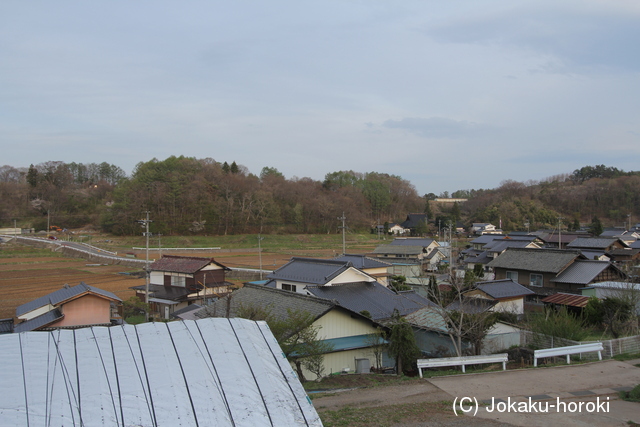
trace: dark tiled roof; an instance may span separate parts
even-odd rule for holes
[[[61,289],[48,294],[24,304],[16,308],[16,316],[18,317],[24,314],[49,304],[56,306],[66,301],[88,292],[118,301],[122,300],[113,293],[101,289],[90,286],[83,282],[82,281],[79,285],[71,287],[67,285]]]
[[[494,259],[493,257],[489,257],[489,253],[486,251],[481,253],[476,256],[472,256],[468,257],[463,261],[466,263],[483,264],[487,264],[490,262]]]
[[[331,280],[352,266],[349,262],[308,258],[293,257],[289,262],[272,273],[267,276],[268,279],[285,280],[313,284],[324,284]]]
[[[194,274],[211,263],[212,263],[226,270],[231,270],[218,262],[217,262],[212,258],[190,257],[180,256],[164,255],[164,256],[150,265],[149,267],[151,271],[175,272],[177,273]]]
[[[356,268],[360,269],[381,268],[392,266],[389,263],[371,258],[364,255],[347,254],[334,258],[335,261],[349,262]]]
[[[583,256],[577,251],[545,249],[510,248],[488,264],[488,267],[524,270],[538,272],[548,272],[558,274],[575,260]]]
[[[593,260],[602,256],[606,254],[603,250],[595,250],[579,249],[580,252],[588,259]]]
[[[419,226],[421,222],[426,223],[428,219],[426,214],[412,213],[414,214],[409,214],[408,213],[407,218],[401,225],[402,227],[407,228],[415,228]]]
[[[6,319],[0,319],[0,334],[9,333],[13,332],[13,318],[10,318]]]
[[[418,246],[396,245],[388,244],[386,245],[381,245],[375,248],[373,252],[375,254],[390,254],[413,255],[418,255],[423,253],[424,246]]]
[[[336,306],[335,302],[324,299],[293,292],[276,289],[258,285],[246,284],[243,288],[239,289],[196,312],[196,316],[200,318],[213,317],[237,317],[239,313],[252,307],[266,308],[275,318],[284,319],[289,317],[288,310],[308,312],[317,319]],[[229,308],[229,312],[227,316],[227,308]]]
[[[396,238],[389,244],[395,246],[419,246],[426,247],[430,245],[434,242],[434,239],[422,238]]]
[[[640,240],[636,240],[636,241],[630,244],[629,246],[632,248],[636,249],[640,249]]]
[[[357,282],[331,286],[307,286],[306,290],[318,297],[335,301],[342,306],[354,312],[359,313],[366,309],[371,315],[373,320],[380,320],[390,318],[396,308],[402,316],[426,306],[433,306],[432,302],[412,291],[396,293],[376,282]]]
[[[467,298],[463,297],[461,302],[459,299],[454,301],[446,307],[447,310],[452,311],[459,311],[470,314],[482,313],[489,310],[497,304],[498,304],[498,300],[491,300],[483,298]]]
[[[32,331],[40,328],[50,324],[65,316],[57,308],[46,313],[29,320],[25,321],[14,326],[14,332],[17,333],[21,332]]]
[[[482,291],[493,298],[499,299],[504,298],[512,298],[521,296],[532,295],[534,292],[510,279],[503,279],[505,280],[500,280],[480,282],[476,283],[476,288]]]
[[[150,298],[154,298],[172,301],[181,301],[186,300],[187,296],[191,293],[188,289],[184,287],[172,286],[165,286],[161,285],[149,284],[149,294]],[[131,289],[145,291],[145,285],[138,285],[140,286],[131,287]]]
[[[487,235],[482,235],[472,240],[470,243],[474,245],[479,244],[486,244],[495,240],[502,239],[507,236],[505,236],[500,234],[485,234]]]
[[[188,313],[199,310],[203,307],[197,304],[191,304],[181,309],[174,311],[170,316],[170,317],[175,318],[182,318],[181,316],[187,313]],[[193,320],[195,319],[190,319]]]
[[[569,248],[576,248],[595,249],[599,249],[604,250],[608,248],[620,239],[614,238],[586,238],[582,237],[574,240],[566,246]]]
[[[561,293],[557,293],[540,300],[545,303],[550,303],[570,306],[575,307],[584,307],[588,304],[589,297],[585,296],[571,294]]]
[[[583,260],[577,260],[555,278],[551,279],[552,282],[558,283],[581,284],[585,285],[590,283],[601,273],[608,268],[615,268],[612,264],[607,261]]]
[[[495,240],[491,242],[484,247],[487,251],[492,252],[496,252],[500,253],[504,251],[508,248],[524,248],[531,244],[532,242],[528,240]]]

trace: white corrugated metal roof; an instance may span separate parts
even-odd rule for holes
[[[197,426],[279,426],[302,425],[321,426],[321,421],[266,323],[239,319],[210,318],[193,321],[131,325],[0,335],[0,425],[59,426]]]

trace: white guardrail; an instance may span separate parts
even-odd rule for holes
[[[598,353],[599,360],[602,360],[603,343],[599,342],[592,343],[570,346],[536,350],[534,352],[534,367],[537,367],[537,360],[540,358],[551,357],[566,356],[567,364],[570,364],[570,355],[597,351]]]
[[[506,363],[508,360],[508,354],[503,353],[501,354],[473,356],[453,357],[425,359],[418,359],[417,364],[419,371],[420,378],[422,378],[422,369],[429,368],[451,366],[462,366],[462,372],[465,373],[465,366],[468,365],[481,364],[502,363],[503,367],[503,370],[506,370]]]

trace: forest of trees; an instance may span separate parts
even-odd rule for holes
[[[555,226],[560,215],[571,228],[591,222],[595,216],[606,226],[623,224],[630,214],[637,215],[640,198],[640,174],[601,165],[584,167],[570,174],[555,176],[540,182],[504,181],[499,188],[488,190],[457,190],[450,197],[467,198],[468,202],[446,206],[435,202],[436,194],[419,195],[412,184],[398,176],[373,172],[340,171],[327,173],[323,182],[307,178],[286,178],[275,167],[264,167],[259,175],[252,174],[242,165],[206,159],[173,156],[163,160],[154,159],[139,163],[129,177],[117,166],[106,163],[88,164],[51,161],[21,169],[6,165],[0,168],[0,227],[18,226],[46,230],[48,214],[52,225],[67,228],[93,226],[107,232],[128,235],[141,233],[135,221],[143,217],[145,211],[151,211],[153,233],[168,234],[312,233],[337,233],[343,212],[352,231],[367,231],[377,224],[403,221],[408,213],[425,212],[435,223],[462,222],[465,226],[475,222],[501,223],[506,231],[526,229],[526,222],[532,229]]]

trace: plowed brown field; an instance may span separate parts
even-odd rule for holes
[[[83,281],[88,284],[112,292],[125,301],[135,293],[129,287],[144,284],[144,280],[117,273],[131,271],[131,269],[123,266],[93,266],[82,260],[61,258],[43,257],[41,258],[18,258],[0,259],[0,318],[9,318],[14,317],[16,307],[29,301],[59,289],[65,284],[73,286]]]
[[[93,265],[82,259],[55,257],[21,257],[0,259],[0,318],[14,318],[16,307],[34,299],[60,289],[65,283],[74,286],[83,281],[88,284],[114,293],[124,301],[135,294],[129,287],[145,284],[145,280],[118,273],[136,271],[133,268],[115,265]],[[162,253],[167,254],[187,256],[210,257],[230,268],[258,268],[261,263],[257,251],[237,252],[173,252],[167,250]],[[295,254],[291,252],[276,253],[270,252],[262,252],[262,266],[264,270],[275,270],[290,260]],[[308,257],[329,258],[335,256],[335,250],[315,250],[299,255]],[[152,260],[160,257],[159,253],[152,253],[149,258]],[[144,259],[145,254],[137,251],[138,259]]]

